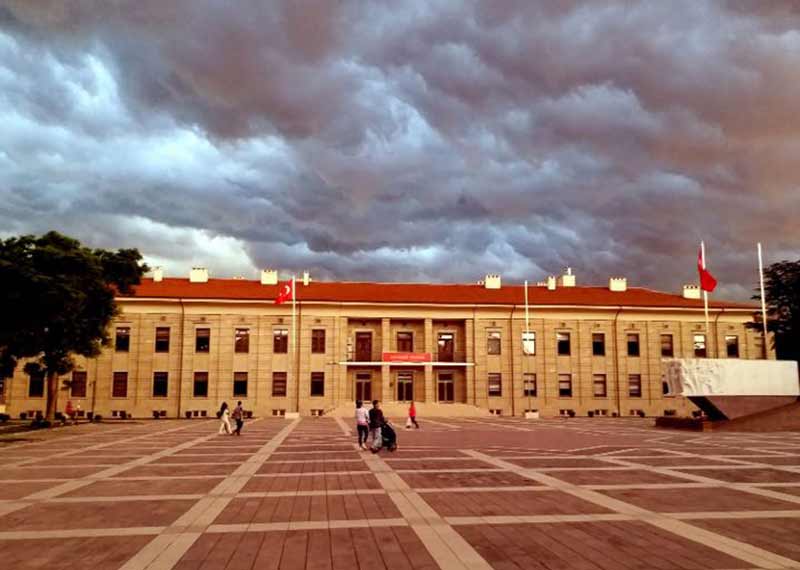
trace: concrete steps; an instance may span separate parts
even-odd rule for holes
[[[431,403],[415,402],[417,416],[421,419],[427,417],[492,417],[488,410],[467,404],[459,403]],[[401,419],[405,420],[410,405],[406,403],[382,402],[381,407],[385,416],[396,420]],[[335,417],[350,418],[354,417],[355,403],[347,403],[325,412],[326,416]],[[364,406],[368,409],[372,407],[371,402],[365,402]]]

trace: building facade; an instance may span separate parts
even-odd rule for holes
[[[279,286],[276,271],[263,271],[261,280],[209,279],[205,270],[197,268],[188,279],[154,277],[143,280],[133,295],[118,298],[121,312],[110,329],[111,343],[97,359],[77,359],[77,368],[62,379],[57,409],[63,410],[68,400],[83,410],[109,417],[187,417],[213,416],[222,401],[241,401],[256,417],[297,411],[302,415],[323,414],[356,399],[474,405],[504,415],[521,415],[530,410],[547,417],[573,412],[578,415],[687,414],[693,407],[683,398],[663,394],[661,360],[673,357],[774,358],[759,332],[746,327],[756,308],[743,303],[711,302],[708,331],[697,287],[685,287],[682,296],[629,287],[624,279],[611,279],[607,287],[577,287],[572,273],[529,287],[527,331],[524,286],[502,284],[499,276],[491,275],[478,284],[452,285],[297,281],[295,318],[291,303],[275,304]],[[21,365],[1,390],[8,414],[44,412],[44,379],[26,376]]]

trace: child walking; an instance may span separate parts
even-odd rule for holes
[[[409,408],[408,417],[410,421],[415,427],[417,429],[421,428],[420,427],[416,419],[416,410],[414,402],[412,401]]]
[[[369,418],[368,411],[363,406],[363,402],[357,399],[356,404],[355,417],[357,426],[358,438],[358,442],[360,449],[364,450],[368,449],[366,445],[369,432]]]

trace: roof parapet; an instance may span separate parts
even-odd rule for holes
[[[623,292],[627,291],[627,279],[624,277],[609,277],[609,290],[613,292]]]
[[[207,283],[209,278],[209,273],[207,268],[203,267],[192,267],[190,272],[189,279],[190,283]]]

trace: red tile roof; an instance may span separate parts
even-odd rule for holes
[[[504,285],[499,289],[487,289],[477,284],[372,283],[368,282],[312,282],[306,286],[297,281],[297,301],[387,303],[457,304],[472,305],[520,305],[524,303],[524,287],[520,285]],[[640,288],[629,288],[624,292],[612,292],[606,287],[558,287],[554,292],[540,286],[529,286],[529,301],[531,305],[555,305],[702,308],[702,300],[689,300],[677,295]],[[151,278],[144,278],[132,296],[139,298],[163,298],[249,300],[272,300],[277,296],[278,285],[262,285],[259,281],[235,279],[211,279],[205,283],[191,283],[185,278],[165,278],[157,283]],[[709,301],[709,307],[755,310],[756,305],[723,301]]]

